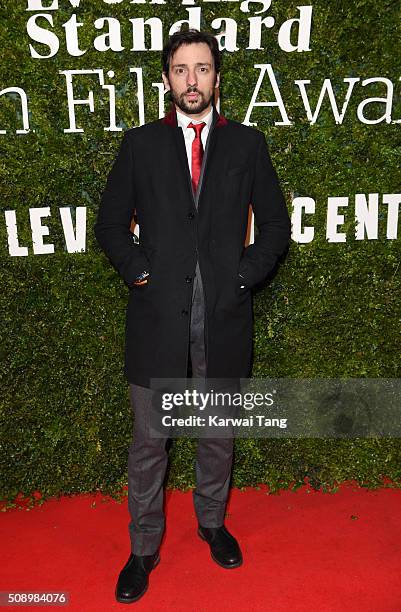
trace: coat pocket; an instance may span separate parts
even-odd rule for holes
[[[243,173],[250,170],[252,164],[248,163],[240,166],[238,166],[232,167],[227,169],[227,175],[230,176],[234,176],[234,175]]]
[[[142,250],[146,256],[147,262],[146,269],[149,274],[150,275],[146,278],[147,282],[142,284],[132,284],[135,291],[143,292],[147,290],[152,283],[153,258],[155,251],[156,250],[152,248],[147,246],[141,246]]]

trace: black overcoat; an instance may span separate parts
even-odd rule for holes
[[[97,241],[129,288],[125,335],[125,374],[129,382],[150,388],[152,378],[183,378],[187,377],[190,315],[193,279],[198,260],[204,288],[207,377],[216,379],[247,378],[251,373],[253,316],[251,289],[267,277],[288,245],[290,237],[290,222],[284,198],[263,133],[258,130],[227,119],[213,109],[213,123],[209,135],[203,172],[198,189],[197,208],[195,204],[182,129],[178,126],[175,107],[164,118],[126,131],[103,193],[94,230]],[[254,243],[245,248],[249,203],[252,207],[258,231]],[[149,283],[139,286],[132,286],[133,279],[145,269],[150,271]],[[130,228],[135,211],[140,230],[139,244],[135,243]],[[245,278],[245,289],[240,289],[238,273]]]

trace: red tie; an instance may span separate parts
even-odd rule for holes
[[[192,182],[194,193],[196,193],[198,185],[200,174],[202,162],[203,154],[203,148],[201,138],[201,134],[202,130],[206,124],[205,121],[194,125],[192,122],[188,124],[188,128],[193,128],[195,131],[195,137],[192,143]]]

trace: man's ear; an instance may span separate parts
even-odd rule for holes
[[[162,72],[162,77],[166,92],[170,90],[170,86],[168,78],[164,72]]]
[[[215,88],[218,88],[220,83],[220,73],[217,73],[216,76]]]

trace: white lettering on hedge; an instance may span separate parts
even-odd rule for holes
[[[9,253],[12,256],[28,256],[28,248],[19,245],[18,231],[16,217],[16,210],[6,210],[5,213],[5,219],[7,232]]]
[[[116,51],[116,52],[124,50],[124,48],[121,43],[121,29],[119,20],[114,18],[99,18],[94,23],[95,28],[100,30],[108,24],[108,32],[98,36],[94,41],[94,48],[100,52],[104,52],[108,50]]]
[[[105,131],[122,131],[122,128],[116,126],[116,101],[115,86],[112,84],[104,84],[103,76],[101,80],[102,85],[102,89],[108,90],[109,94],[109,119],[110,121],[109,126],[104,128]],[[108,71],[106,75],[110,78],[114,78],[114,71]],[[138,103],[141,110],[140,102],[138,99]],[[141,73],[142,75],[142,69],[140,69]],[[142,102],[143,100],[143,94],[142,96]]]
[[[293,124],[288,116],[274,72],[271,64],[256,64],[254,67],[259,69],[259,76],[243,121],[244,125],[258,126],[257,121],[250,121],[253,110],[258,107],[263,108],[278,107],[282,117],[282,121],[276,121],[275,125],[285,126]],[[306,86],[311,80],[300,80],[294,81],[299,89],[310,125],[316,125],[322,106],[324,98],[327,93],[335,121],[337,125],[342,124],[349,105],[350,97],[355,85],[360,79],[356,77],[343,79],[349,85],[340,112],[334,92],[338,87],[337,83],[332,84],[330,79],[325,79],[314,112],[312,112]],[[120,131],[116,124],[115,93],[115,85],[104,83],[104,69],[85,70],[62,70],[59,74],[65,74],[67,78],[67,100],[70,118],[70,128],[64,132],[81,132],[85,130],[76,128],[75,124],[74,105],[88,105],[93,113],[93,92],[89,92],[89,98],[84,100],[74,100],[72,76],[80,74],[98,74],[99,81],[102,89],[109,92],[109,127],[104,127],[104,131]],[[365,119],[362,113],[364,102],[360,103],[358,109],[358,119],[365,124],[382,122],[398,124],[401,120],[391,120],[392,88],[391,96],[387,98],[369,98],[366,102],[370,104],[382,104],[386,102],[386,112],[377,119]],[[16,130],[16,134],[27,134],[30,130],[29,126],[28,103],[27,95],[21,87],[10,87],[0,91],[0,97],[7,93],[14,98],[16,93],[21,97],[23,129]],[[144,115],[142,111],[146,99],[143,80],[141,76],[137,91],[139,106],[141,110],[139,126],[144,124]],[[159,87],[159,118],[164,117],[164,92],[162,83],[151,83],[151,87]],[[274,100],[259,100],[262,91],[270,85],[274,95]],[[142,68],[129,68],[130,73],[142,74]],[[117,31],[110,44],[110,48],[118,44]],[[135,44],[144,44],[142,37],[143,31]],[[98,37],[99,44],[106,44],[106,38],[100,43],[101,37]],[[0,129],[0,135],[6,134],[6,129]],[[114,75],[113,71],[108,71],[107,76]],[[326,118],[323,128],[327,126]],[[264,84],[266,73],[268,78]],[[225,45],[232,45],[226,41]],[[219,108],[219,99],[217,104]]]
[[[72,70],[58,71],[62,74],[65,74],[66,80],[69,121],[70,125],[69,128],[64,129],[64,133],[75,133],[82,132],[85,130],[76,127],[75,107],[79,105],[88,105],[90,112],[94,113],[94,97],[93,90],[89,90],[87,99],[75,99],[72,80],[72,77],[76,75],[90,75],[97,74],[100,82],[102,85],[103,75],[103,70],[99,69],[87,70],[81,70]]]
[[[310,51],[310,44],[313,6],[297,6],[299,16],[288,19],[282,23],[277,32],[277,43],[284,52],[297,52]],[[60,41],[56,33],[36,24],[39,17],[47,20],[50,30],[54,29],[51,11],[57,11],[59,7],[57,1],[46,7],[40,1],[28,3],[28,11],[44,11],[31,16],[27,23],[27,33],[33,41],[47,45],[50,50],[49,54],[43,55],[30,44],[31,57],[42,59],[51,57],[59,51]],[[133,46],[133,51],[162,51],[165,35],[163,22],[160,18],[151,16],[146,20],[142,18],[131,18]],[[272,15],[262,16],[271,6],[271,0],[258,0],[254,2],[241,2],[240,9],[242,13],[254,12],[253,16],[248,17],[248,49],[264,49],[262,42],[262,33],[264,29],[272,29],[277,23]],[[90,25],[95,29],[99,29],[109,22],[109,33],[105,35],[110,39],[110,44],[104,44],[95,37],[92,47],[101,52],[111,51],[120,53],[125,48],[121,39],[121,22],[116,18],[101,15]],[[222,29],[215,37],[218,41],[220,50],[226,50],[230,52],[238,51],[237,38],[238,25],[236,19],[228,17],[216,17],[211,24],[211,29]],[[68,54],[74,57],[82,55],[88,50],[81,50],[79,44],[79,28],[87,24],[78,20],[77,16],[74,12],[69,19],[61,25],[65,31],[65,46]],[[170,35],[179,30],[184,23],[190,28],[201,29],[202,15],[202,6],[191,6],[186,9],[188,17],[175,22],[167,28]],[[152,42],[150,49],[145,46],[144,24],[150,25]],[[70,1],[72,6],[79,7],[79,0]],[[194,5],[195,2],[182,2],[182,6]],[[120,2],[110,0],[104,4],[120,4]],[[161,1],[149,4],[166,4]],[[214,0],[202,0],[206,3]],[[138,1],[134,4],[144,4]]]
[[[132,26],[132,37],[133,45],[130,50],[133,51],[143,51],[147,50],[145,42],[145,25],[149,25],[150,27],[151,46],[149,50],[155,51],[162,48],[163,40],[163,26],[160,18],[150,18],[145,21],[143,18],[130,19]]]
[[[265,26],[267,28],[273,28],[275,21],[274,17],[270,16],[263,18],[259,16],[247,18],[250,25],[249,30],[249,43],[247,49],[253,50],[256,49],[263,49],[262,42],[262,26]]]
[[[350,77],[348,78],[344,78],[344,82],[348,82],[348,89],[342,106],[341,115],[339,112],[335,96],[333,91],[333,87],[330,79],[325,79],[322,86],[314,114],[312,113],[305,85],[310,84],[311,80],[295,80],[295,84],[299,87],[302,99],[306,113],[311,125],[315,124],[319,114],[323,100],[327,92],[330,103],[336,123],[341,124],[344,118],[345,113],[348,106],[355,83],[361,79],[354,77]]]
[[[243,0],[240,5],[240,10],[243,12],[250,12],[250,6],[255,5],[263,5],[259,10],[255,10],[255,13],[261,13],[266,11],[271,6],[272,0]],[[59,5],[58,0],[54,0],[48,5],[43,6],[43,0],[27,0],[27,11],[50,10],[59,10]],[[152,5],[159,4],[166,4],[166,0],[130,0],[130,4],[148,4]],[[204,3],[217,3],[221,2],[228,3],[239,3],[241,0],[203,0]],[[181,0],[182,6],[195,5],[200,1],[198,0]],[[102,0],[107,5],[120,4],[125,0]],[[73,8],[79,8],[81,0],[68,0]]]
[[[233,52],[239,50],[239,48],[236,44],[237,36],[237,24],[235,20],[231,18],[217,18],[212,21],[211,25],[212,29],[217,29],[222,28],[221,33],[215,36],[219,44],[219,50],[225,50],[229,52]],[[223,22],[225,25],[223,28]]]
[[[275,76],[273,69],[271,64],[255,64],[254,67],[260,69],[260,74],[243,122],[244,125],[255,126],[258,124],[254,122],[252,124],[249,119],[254,107],[260,107],[277,106],[279,109],[284,121],[275,122],[275,125],[292,125],[288,117]],[[275,96],[275,101],[261,102],[256,102],[264,77],[267,72],[273,92]]]
[[[29,124],[28,101],[26,93],[22,88],[18,87],[9,87],[0,91],[0,97],[6,94],[10,94],[10,97],[14,98],[19,96],[21,104],[22,119],[23,129],[17,129],[15,134],[27,134],[30,130]],[[0,129],[0,134],[6,134],[6,130]]]
[[[83,56],[86,52],[86,50],[82,51],[79,47],[78,33],[78,29],[84,25],[83,22],[78,22],[75,14],[73,14],[69,20],[61,26],[65,29],[65,35],[67,51],[71,56],[76,57]]]
[[[30,208],[29,211],[32,236],[33,250],[34,254],[47,254],[54,253],[54,244],[45,244],[43,241],[43,237],[49,235],[49,229],[47,225],[42,225],[41,221],[43,217],[48,217],[51,215],[50,211],[50,207],[46,207],[42,208]]]
[[[77,128],[76,123],[75,107],[81,105],[88,105],[91,113],[95,111],[94,98],[94,94],[93,90],[89,90],[87,99],[75,99],[72,78],[77,75],[98,75],[101,88],[109,91],[109,116],[110,122],[109,126],[104,128],[105,131],[121,131],[122,128],[116,126],[115,105],[115,85],[105,85],[104,78],[104,74],[102,69],[94,69],[92,70],[73,70],[59,71],[60,74],[64,74],[66,78],[67,97],[69,120],[69,128],[64,129],[64,133],[84,133],[84,128]],[[108,76],[113,77],[115,72],[109,71]],[[143,90],[142,97],[143,99]]]
[[[346,242],[346,234],[336,231],[338,230],[338,226],[344,224],[344,215],[339,214],[338,210],[339,208],[348,206],[348,197],[329,197],[328,200],[327,214],[326,237],[329,242]]]
[[[143,125],[145,122],[144,101],[143,82],[143,73],[142,68],[131,68],[128,70],[132,73],[136,74],[137,84],[137,92],[136,96],[138,101],[139,125]]]
[[[386,227],[386,238],[392,240],[397,239],[398,233],[401,194],[382,194],[382,204],[387,206],[387,213],[379,210],[379,193],[363,194],[358,192],[355,196],[355,240],[378,240],[379,222],[387,216]],[[309,197],[294,197],[292,203],[292,239],[296,242],[302,244],[311,242],[314,237],[314,226],[302,226],[302,214],[314,214],[316,208],[314,199]],[[346,242],[346,234],[338,231],[338,227],[344,224],[345,218],[343,214],[339,214],[339,207],[348,207],[348,197],[328,197],[326,224],[326,237],[330,243],[341,243]]]
[[[150,4],[166,4],[166,0],[131,0],[131,4],[144,4],[147,2]],[[103,1],[108,3],[110,2],[113,2],[113,0],[105,0]],[[229,1],[239,1],[237,0],[226,0]],[[182,3],[185,4],[185,2]]]
[[[272,0],[243,0],[245,1],[241,2],[240,9],[243,12],[250,12],[250,5],[257,4],[261,4],[262,8],[259,10],[255,10],[256,14],[264,12],[269,9],[272,3]]]
[[[190,8],[186,9],[188,13],[189,18],[181,20],[176,22],[170,27],[169,32],[169,36],[176,32],[180,30],[183,24],[188,24],[189,28],[193,28],[199,30],[201,29],[201,7]],[[161,45],[160,50],[163,49]]]
[[[365,194],[355,194],[355,216],[357,223],[355,234],[356,240],[363,240],[365,237],[365,232],[366,230],[366,235],[369,240],[378,239],[378,225],[379,203],[379,193],[372,193],[368,194],[368,200]]]
[[[358,107],[357,112],[358,119],[363,123],[368,124],[376,124],[385,121],[390,124],[391,120],[391,114],[393,98],[393,83],[387,78],[376,77],[363,80],[361,84],[363,86],[373,83],[382,83],[386,85],[387,91],[386,97],[377,97],[369,98],[361,102]],[[375,119],[367,119],[362,112],[366,105],[376,103],[385,104],[385,111],[383,115]]]
[[[75,231],[72,216],[72,212],[70,207],[60,207],[59,212],[65,239],[66,247],[68,253],[84,252],[86,248],[86,207],[78,207],[73,210],[75,217]],[[42,208],[29,208],[29,214],[33,251],[34,255],[53,254],[55,251],[54,244],[44,244],[43,237],[49,235],[49,228],[42,223],[42,218],[51,216],[50,207],[44,207]],[[28,256],[29,252],[28,247],[19,245],[18,228],[15,210],[6,210],[5,217],[9,254],[14,257],[21,256]]]
[[[383,203],[388,205],[386,236],[389,239],[397,239],[398,231],[398,225],[399,209],[401,202],[401,194],[383,194]]]
[[[43,44],[49,47],[49,52],[47,55],[43,55],[37,52],[33,46],[29,44],[30,53],[33,58],[38,58],[43,59],[52,57],[57,54],[59,47],[59,40],[56,34],[53,33],[44,28],[40,27],[36,22],[38,18],[45,18],[52,27],[53,25],[53,19],[51,15],[39,13],[30,17],[27,22],[27,32],[30,38],[35,41]]]
[[[292,237],[294,241],[305,244],[311,242],[314,237],[314,226],[308,226],[302,227],[302,218],[303,214],[315,214],[315,202],[313,198],[309,197],[295,197],[292,202],[293,210],[291,218],[292,226]]]
[[[28,4],[27,11],[50,10],[58,10],[59,8],[58,0],[54,0],[50,5],[43,6],[43,0],[28,0]],[[79,7],[81,0],[69,0],[72,7],[77,8]]]
[[[105,84],[104,73],[102,69],[94,69],[92,70],[71,70],[59,71],[60,74],[64,74],[66,78],[67,98],[69,121],[69,128],[64,129],[64,133],[83,133],[85,129],[76,127],[76,118],[75,107],[80,105],[88,106],[91,113],[95,112],[95,102],[93,89],[88,91],[88,98],[84,99],[74,99],[73,76],[97,75],[101,88],[109,92],[109,125],[103,129],[106,131],[122,131],[122,128],[116,125],[116,103],[115,86],[112,84]],[[128,72],[136,74],[137,84],[137,96],[139,112],[139,120],[141,126],[145,123],[144,104],[143,77],[143,73],[142,68],[130,68]],[[110,78],[114,78],[114,71],[109,71],[106,75]]]
[[[75,233],[74,230],[71,211],[71,207],[61,207],[59,210],[63,228],[66,245],[68,253],[84,252],[86,247],[86,207],[78,207],[74,209],[76,221],[75,226]]]
[[[27,11],[31,11],[52,10],[58,10],[58,0],[54,0],[51,4],[49,7],[49,5],[43,6],[43,4],[42,0],[28,0],[28,4]]]
[[[363,194],[355,194],[355,221],[357,228],[355,235],[358,240],[377,240],[378,224],[386,221],[386,231],[387,239],[397,239],[401,198],[401,193],[393,194],[383,194],[381,203],[387,207],[387,220],[385,210],[380,211],[378,204],[379,197],[378,193]],[[86,251],[86,225],[87,213],[85,205],[74,208],[60,206],[59,211],[66,247],[67,253],[81,253]],[[292,226],[292,239],[299,244],[307,244],[312,242],[315,236],[315,229],[313,225],[303,225],[302,218],[304,214],[313,215],[316,211],[316,203],[312,197],[302,196],[293,197],[291,218]],[[338,231],[339,227],[345,223],[345,214],[339,214],[339,207],[348,207],[349,197],[328,197],[326,215],[326,237],[330,243],[346,243],[346,234]],[[41,223],[41,218],[50,216],[50,207],[28,209],[30,222],[34,254],[54,254],[54,244],[44,244],[42,237],[49,234],[49,228]],[[28,247],[19,244],[18,228],[15,210],[5,210],[5,220],[9,252],[10,256],[28,256],[29,252]],[[248,219],[249,227],[249,244],[254,243],[254,216],[250,206]],[[140,229],[137,223],[134,231],[138,237]]]
[[[310,39],[312,19],[312,6],[298,6],[299,12],[299,17],[289,19],[282,24],[279,30],[278,37],[278,41],[280,48],[284,51],[289,52],[298,51],[296,52],[310,51]],[[291,44],[291,34],[294,25],[298,25],[298,39],[296,44]]]

